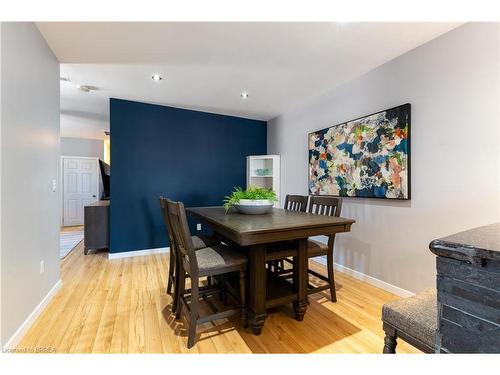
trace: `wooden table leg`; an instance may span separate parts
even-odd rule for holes
[[[293,258],[294,268],[293,281],[298,294],[298,300],[293,302],[293,306],[296,320],[302,321],[308,306],[307,294],[308,282],[308,267],[307,244],[307,239],[295,240],[298,248],[298,256]]]
[[[251,318],[251,324],[254,335],[260,335],[267,315],[266,310],[266,264],[265,259],[266,245],[252,245],[249,250],[250,287],[249,289],[250,293],[250,299],[249,303]]]

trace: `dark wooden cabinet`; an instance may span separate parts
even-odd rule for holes
[[[500,224],[493,224],[463,232],[431,242],[430,249],[437,257],[438,322],[438,330],[436,346],[437,352],[452,353],[500,353]]]
[[[102,249],[109,248],[109,210],[110,200],[101,200],[84,207],[84,251],[85,255],[92,249]]]

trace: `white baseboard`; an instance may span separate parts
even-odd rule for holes
[[[149,255],[159,253],[168,253],[169,251],[169,247],[165,247],[163,248],[159,248],[147,249],[132,251],[127,251],[114,253],[110,253],[108,254],[108,258],[109,260],[125,258]]]
[[[415,293],[409,291],[371,276],[339,264],[335,263],[334,266],[336,270],[351,276],[357,279],[368,283],[372,285],[401,297],[409,297],[415,295]],[[169,253],[169,247],[165,247],[163,248],[157,248],[123,252],[115,253],[108,253],[108,260],[132,257],[143,256],[159,253]],[[322,264],[326,264],[326,259],[320,258],[316,258],[315,261]]]
[[[334,263],[334,268],[338,271],[344,273],[357,279],[368,283],[374,286],[401,297],[410,297],[415,295],[415,293],[409,291],[399,287],[376,278],[355,270],[339,264]],[[316,258],[315,261],[322,264],[326,264],[326,259],[320,258]]]
[[[52,299],[62,286],[62,280],[58,280],[56,284],[52,288],[43,299],[35,308],[25,321],[21,325],[11,338],[7,341],[3,348],[3,351],[6,351],[10,349],[13,349],[19,344],[26,333],[38,317],[44,310]]]

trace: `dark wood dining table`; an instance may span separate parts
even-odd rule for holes
[[[231,208],[226,214],[224,207],[195,207],[186,209],[188,213],[194,220],[204,223],[209,226],[219,235],[228,240],[231,245],[237,246],[249,256],[249,303],[250,323],[254,334],[260,335],[267,315],[267,309],[283,304],[292,302],[296,320],[302,321],[307,308],[308,271],[307,240],[309,236],[330,235],[343,232],[349,232],[354,220],[340,217],[326,216],[303,212],[290,211],[274,207],[271,212],[263,215],[244,215]],[[294,257],[293,284],[279,277],[273,277],[271,273],[266,270],[267,252],[271,244],[280,241],[291,241],[298,254]]]

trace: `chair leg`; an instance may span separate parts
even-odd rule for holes
[[[330,288],[331,300],[332,302],[336,302],[337,300],[335,286],[334,272],[334,268],[333,251],[329,251],[327,255],[327,267],[329,284]]]
[[[173,293],[172,312],[176,313],[177,312],[177,308],[180,303],[179,297],[180,295],[179,290],[180,292],[180,273],[176,264],[176,268],[174,272],[173,279],[174,280],[173,287]]]
[[[267,267],[268,265],[268,270],[272,272],[276,272],[276,261],[272,261],[268,262]]]
[[[184,271],[180,272],[177,272],[177,277],[178,283],[175,289],[175,300],[174,298],[175,304],[175,317],[176,319],[180,319],[182,310],[182,303],[181,298],[184,294],[185,290],[185,287],[186,275]]]
[[[167,294],[171,294],[172,292],[172,280],[174,280],[175,276],[175,258],[173,255],[172,251],[170,251],[169,258],[169,270],[167,284]],[[174,285],[174,289],[175,291],[175,287]]]
[[[191,296],[190,313],[188,331],[188,342],[187,347],[192,348],[195,343],[198,314],[199,292],[198,279],[192,277],[191,280],[192,283],[191,288]]]
[[[221,275],[221,287],[223,292],[223,296],[222,301],[223,301],[223,305],[226,306],[228,305],[228,301],[227,282],[227,276],[225,275]]]
[[[222,277],[221,275],[217,275],[216,278],[217,283],[219,286],[219,298],[222,302],[224,298],[223,283]]]
[[[385,334],[383,352],[385,354],[395,354],[396,352],[397,340],[397,336],[396,331],[394,328],[387,326],[384,323],[384,328]]]
[[[245,282],[246,284],[245,270],[241,270],[239,273],[240,294],[241,306],[241,315],[243,322],[244,327],[247,328],[248,326],[247,308],[246,305],[246,299]]]

